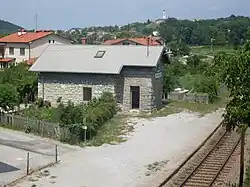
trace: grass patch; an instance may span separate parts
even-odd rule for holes
[[[191,53],[201,55],[212,55],[212,56],[217,53],[219,52],[223,52],[228,53],[230,54],[235,52],[235,49],[233,47],[229,46],[218,46],[214,45],[213,48],[213,53],[211,50],[211,46],[209,45],[207,46],[195,46],[191,47]]]
[[[170,104],[169,102],[168,107],[172,107],[178,109],[186,109],[193,112],[198,112],[204,115],[205,114],[215,111],[220,108],[224,108],[225,107],[228,100],[227,98],[219,98],[215,103],[211,103],[207,104],[191,102],[183,101],[170,101]]]
[[[86,146],[100,146],[103,144],[117,144],[126,141],[126,138],[124,138],[124,134],[125,135],[129,132],[133,131],[133,126],[127,124],[127,119],[125,116],[121,115],[118,115],[114,117],[105,124],[98,129],[96,136],[91,140],[87,142]]]
[[[165,107],[157,111],[152,113],[149,117],[161,117],[168,116],[168,115],[180,112],[182,111],[178,108],[177,108],[170,106],[165,106]]]

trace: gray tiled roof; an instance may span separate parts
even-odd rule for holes
[[[152,67],[156,66],[156,64],[163,50],[163,46],[149,46],[149,54],[147,57],[147,46],[120,46],[112,45],[108,46],[100,45],[72,45],[56,44],[48,47],[43,54],[39,57],[34,65],[30,69],[30,71],[39,72],[58,72],[81,73],[94,73],[115,74],[119,74],[123,66],[137,66]],[[94,57],[98,51],[107,51],[102,58],[94,58]]]

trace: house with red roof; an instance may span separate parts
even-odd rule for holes
[[[48,46],[55,44],[71,44],[71,41],[65,38],[59,36],[55,34],[54,33],[53,31],[43,30],[32,32],[26,32],[25,30],[21,30],[16,33],[11,34],[7,36],[0,38],[0,68],[4,68],[9,66],[10,64],[14,63],[18,63],[26,61],[28,64],[32,65],[39,56],[45,51]]]
[[[108,40],[103,43],[103,45],[139,45],[148,46],[146,45],[153,46],[160,46],[164,45],[165,41],[164,39],[160,37],[150,36],[149,37],[145,37],[129,38],[123,38],[111,40]]]

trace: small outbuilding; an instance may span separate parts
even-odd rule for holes
[[[116,98],[117,102],[123,110],[127,111],[131,109],[136,109],[144,111],[149,111],[155,108],[160,108],[162,105],[163,77],[164,63],[168,61],[168,57],[163,46],[131,46],[78,45],[64,45],[51,45],[46,50],[37,60],[35,64],[29,70],[39,73],[38,88],[38,97],[48,100],[55,105],[59,97],[62,97],[62,101],[66,102],[70,100],[75,103],[80,103],[91,100],[94,97],[100,97],[103,92],[112,92]]]

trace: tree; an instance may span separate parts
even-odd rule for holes
[[[226,108],[226,112],[224,116],[225,120],[229,125],[230,129],[234,129],[241,124],[249,124],[250,120],[250,65],[249,67],[250,61],[250,51],[248,47],[250,45],[248,42],[243,49],[243,50],[234,55],[231,55],[230,58],[227,58],[228,61],[226,63],[225,70],[223,73],[224,80],[226,85],[229,90],[231,99]]]
[[[250,26],[247,31],[246,36],[245,35],[246,40],[250,41]]]
[[[191,49],[190,48],[188,45],[182,42],[181,42],[174,41],[170,42],[167,44],[169,48],[170,48],[174,56],[185,55],[189,55]]]
[[[13,110],[14,108],[14,106],[16,106],[18,102],[18,94],[16,90],[16,88],[9,84],[0,84],[0,105],[1,109],[3,109],[5,111]]]
[[[224,31],[218,31],[218,32],[215,39],[215,44],[220,45],[225,45],[227,42],[226,36]]]
[[[228,103],[226,107],[226,111],[224,115],[224,119],[228,130],[232,130],[236,128],[241,132],[241,156],[240,173],[240,177],[239,186],[243,187],[244,165],[244,152],[245,132],[246,128],[250,125],[250,65],[250,43],[248,42],[241,51],[234,55],[229,58],[225,68],[224,75],[224,80],[226,85],[229,90],[231,99],[229,103]]]
[[[10,84],[16,88],[19,95],[19,97],[20,103],[25,101],[27,99],[31,101],[33,101],[36,99],[34,98],[37,92],[37,84],[38,86],[37,80],[38,82],[37,74],[33,72],[28,71],[29,66],[23,63],[21,63],[15,66],[11,66],[10,68],[4,69],[5,70],[0,73],[0,84]]]
[[[164,82],[163,87],[163,91],[165,95],[166,95],[175,88],[179,85],[179,77],[183,76],[185,73],[186,69],[185,65],[180,62],[179,60],[175,59],[174,58],[170,65],[165,65]]]

